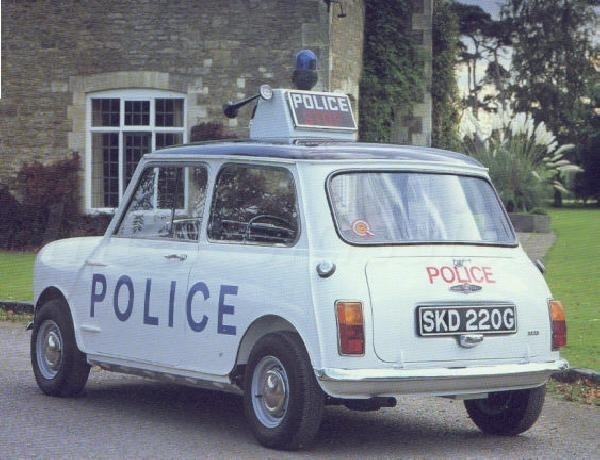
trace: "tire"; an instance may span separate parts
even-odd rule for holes
[[[81,392],[87,381],[90,369],[86,359],[86,355],[79,351],[76,344],[73,326],[69,311],[65,304],[59,300],[51,300],[41,306],[35,317],[33,330],[30,345],[30,357],[36,380],[39,387],[46,395],[64,397],[73,396]]]
[[[251,352],[245,374],[244,406],[247,418],[254,436],[264,447],[290,450],[294,450],[309,446],[319,429],[324,403],[324,394],[318,385],[309,357],[299,336],[293,333],[282,332],[269,334],[260,339]]]
[[[529,429],[538,419],[544,403],[546,388],[545,385],[532,389],[490,393],[489,398],[476,400],[465,400],[464,404],[468,414],[481,431],[488,434],[511,436],[517,435]]]

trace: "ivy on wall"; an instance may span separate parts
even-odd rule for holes
[[[461,105],[455,71],[456,61],[459,54],[459,18],[452,10],[449,0],[433,0],[432,34],[432,85],[431,89],[432,101],[432,146],[445,149],[456,150],[460,149],[458,130],[460,119]]]
[[[360,84],[360,138],[365,141],[390,142],[392,138],[392,127],[401,113],[409,113],[413,104],[422,101],[425,89],[424,62],[425,58],[419,46],[423,38],[412,30],[411,21],[413,10],[413,2],[409,0],[370,0],[365,3],[365,29],[363,75]]]

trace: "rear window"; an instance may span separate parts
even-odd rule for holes
[[[515,244],[515,237],[508,219],[492,186],[486,179],[472,176],[413,172],[387,172],[344,172],[333,175],[328,182],[328,195],[338,233],[346,241],[353,244],[443,243],[447,242],[499,244]]]

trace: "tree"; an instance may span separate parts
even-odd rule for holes
[[[584,197],[598,197],[600,162],[597,129],[600,106],[594,94],[594,84],[599,81],[600,57],[598,43],[594,36],[597,26],[597,8],[600,4],[600,0],[505,0],[499,20],[493,20],[477,6],[456,4],[454,8],[460,18],[461,35],[469,39],[470,46],[464,49],[461,59],[470,66],[469,95],[465,105],[473,108],[473,115],[478,116],[478,109],[494,110],[511,108],[517,113],[531,114],[536,125],[542,123],[555,134],[560,144],[575,144],[576,148],[569,151],[570,159],[584,167],[586,171],[579,174],[576,184],[580,195]],[[512,50],[510,72],[502,66],[498,54],[505,46]],[[484,78],[477,79],[477,66],[487,59],[488,63]],[[482,87],[486,83],[494,85],[497,93],[483,96]],[[560,205],[562,188],[555,187],[555,204]],[[561,176],[561,180],[567,180],[568,176]]]
[[[514,83],[510,89],[513,95],[515,111],[530,112],[538,123],[543,121],[557,136],[561,143],[581,141],[580,137],[590,115],[590,83],[597,72],[592,65],[593,56],[598,56],[598,48],[594,46],[592,39],[596,17],[592,0],[557,0],[550,2],[543,0],[509,0],[502,12],[511,24],[512,32],[513,54],[512,63]]]
[[[432,86],[431,90],[432,100],[432,145],[436,147],[457,150],[459,143],[457,129],[460,117],[460,103],[455,68],[456,60],[459,50],[459,30],[458,17],[452,9],[449,0],[434,0],[432,24]]]
[[[512,61],[514,81],[512,88],[514,110],[531,112],[536,122],[544,122],[557,136],[560,143],[573,143],[578,145],[579,158],[575,158],[581,163],[590,163],[588,155],[596,155],[590,145],[594,145],[593,138],[595,130],[591,126],[594,120],[593,85],[599,72],[594,68],[594,61],[598,62],[599,52],[598,46],[594,44],[597,16],[594,6],[598,0],[556,0],[552,2],[541,0],[509,0],[502,13],[511,22],[514,52]],[[588,164],[589,171],[583,173],[586,183],[591,184],[589,174],[595,174],[593,165]],[[561,190],[555,190],[554,202],[557,207],[562,204]]]
[[[499,107],[505,108],[509,97],[507,86],[510,75],[509,71],[503,66],[501,58],[505,55],[506,47],[511,44],[510,23],[504,20],[493,20],[490,14],[484,11],[480,6],[457,3],[452,3],[452,10],[459,18],[461,42],[461,51],[459,55],[459,62],[464,64],[467,69],[468,80],[467,85],[468,94],[464,103],[467,107],[471,107],[476,117],[479,109],[494,111]],[[483,95],[483,88],[485,84],[493,85],[496,92]],[[480,75],[479,67],[487,64],[483,76]]]
[[[592,89],[591,103],[594,108],[590,116],[590,120],[586,127],[586,134],[578,149],[578,159],[584,171],[576,175],[575,182],[575,193],[577,198],[585,202],[591,199],[595,199],[598,207],[600,204],[600,74],[596,74],[596,82]]]

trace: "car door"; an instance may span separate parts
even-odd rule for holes
[[[163,366],[178,366],[181,355],[177,348],[178,338],[182,336],[187,323],[184,307],[187,290],[189,273],[198,256],[198,242],[204,211],[207,177],[207,167],[201,164],[176,165],[152,163],[142,171],[129,201],[112,233],[106,237],[98,249],[87,261],[80,278],[83,298],[78,304],[84,307],[81,331],[86,353],[125,361],[124,365],[139,362]]]
[[[225,375],[231,371],[235,362],[240,341],[252,323],[258,318],[279,315],[296,324],[307,317],[306,309],[310,302],[310,290],[308,286],[306,250],[299,246],[300,224],[295,181],[291,168],[279,166],[241,163],[224,163],[216,176],[207,228],[207,240],[200,242],[200,254],[191,272],[185,307],[188,321],[181,347],[184,368],[213,375]]]

